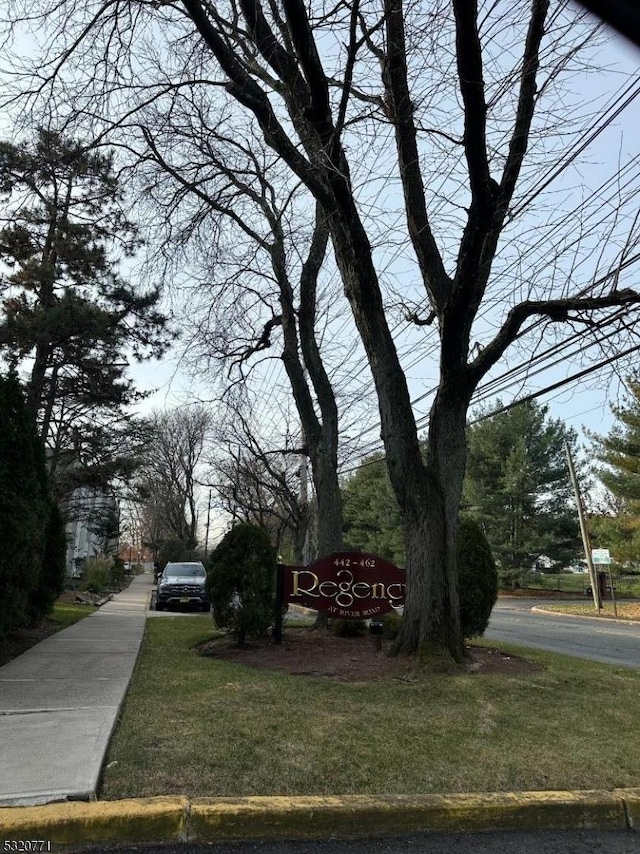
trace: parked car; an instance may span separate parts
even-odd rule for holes
[[[169,562],[165,567],[158,581],[155,608],[160,611],[171,605],[183,605],[198,606],[204,611],[209,611],[211,604],[206,586],[206,570],[201,562]]]

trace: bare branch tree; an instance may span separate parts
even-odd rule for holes
[[[146,452],[140,475],[140,486],[153,510],[149,510],[155,532],[162,532],[163,538],[179,540],[187,551],[195,550],[198,540],[198,468],[202,461],[205,445],[212,426],[211,412],[201,406],[188,406],[162,413],[156,413],[152,422],[152,437]]]
[[[318,282],[327,254],[329,233],[323,209],[315,204],[314,218],[307,224],[294,225],[292,221],[301,205],[300,192],[282,182],[281,167],[258,141],[230,135],[203,120],[203,106],[196,117],[192,102],[180,104],[174,99],[174,111],[169,121],[160,116],[140,129],[146,146],[145,181],[154,186],[153,198],[161,207],[170,234],[180,209],[180,220],[195,224],[206,232],[215,227],[233,246],[238,239],[250,240],[232,279],[228,278],[229,259],[221,264],[224,250],[219,244],[207,290],[212,306],[219,306],[219,317],[196,335],[195,348],[213,355],[240,371],[259,354],[275,350],[281,358],[301,420],[305,450],[310,460],[319,510],[317,540],[322,554],[341,550],[343,525],[338,474],[338,406],[318,341]],[[263,323],[255,308],[247,312],[247,299],[262,308]],[[200,251],[211,257],[211,244],[205,241]],[[190,125],[185,135],[184,122],[200,122],[196,129]],[[166,245],[171,249],[175,245],[170,235]],[[251,456],[261,456],[254,447]]]
[[[309,506],[300,490],[300,467],[306,459],[305,448],[288,447],[270,448],[260,434],[260,425],[254,423],[240,401],[228,402],[229,410],[223,426],[217,429],[217,446],[225,450],[222,456],[219,452],[211,463],[216,474],[217,490],[225,510],[235,519],[258,524],[269,532],[279,553],[287,539],[291,542],[296,563],[304,564],[304,546],[308,534]]]
[[[595,273],[578,283],[566,271],[551,227],[541,241],[539,220],[524,222],[530,207],[558,171],[539,174],[551,153],[560,172],[573,161],[547,142],[560,130],[578,137],[587,126],[564,116],[552,97],[585,40],[583,28],[563,3],[535,0],[526,5],[458,0],[406,5],[400,0],[362,0],[331,7],[294,0],[274,4],[253,0],[210,4],[195,0],[164,4],[118,0],[79,6],[62,1],[49,10],[52,37],[63,39],[54,61],[41,66],[27,94],[32,100],[64,79],[75,113],[101,122],[105,133],[116,132],[143,104],[158,103],[169,120],[173,104],[160,100],[188,80],[197,81],[198,92],[218,92],[219,116],[234,115],[237,105],[253,130],[314,199],[317,227],[327,230],[343,286],[374,379],[387,464],[404,525],[408,589],[404,618],[395,649],[439,662],[463,659],[455,557],[458,511],[465,465],[466,412],[475,389],[494,364],[523,334],[525,320],[538,321],[538,328],[592,318],[594,329],[620,305],[636,317],[640,296],[622,283],[597,288]],[[421,317],[436,315],[426,331],[437,359],[439,373],[423,460],[405,372],[392,326],[388,295]],[[396,247],[405,261],[410,244],[418,287],[404,282],[386,286],[394,271],[384,263]],[[370,187],[376,181],[402,185],[402,214],[394,201],[393,216],[381,214],[392,195],[375,197]],[[522,276],[521,256],[510,266],[526,238],[534,257],[528,268],[537,272],[532,281]],[[618,347],[628,333],[618,319]],[[281,301],[284,334],[286,302]],[[489,323],[482,312],[493,307]]]

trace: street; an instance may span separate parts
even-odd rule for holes
[[[140,854],[640,854],[640,840],[637,833],[630,831],[588,831],[542,832],[487,832],[471,834],[424,834],[383,839],[330,840],[324,841],[279,841],[273,842],[251,841],[208,843],[178,843],[90,846],[60,849],[71,854],[123,854],[133,852]]]
[[[544,600],[519,598],[501,598],[495,605],[485,637],[491,640],[497,640],[597,661],[617,666],[635,668],[640,667],[640,625],[599,619],[566,617],[559,614],[550,615],[530,612],[533,606],[544,607]]]

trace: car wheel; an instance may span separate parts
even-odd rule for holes
[[[163,611],[164,609],[164,604],[157,600],[156,601],[155,606],[155,610],[158,611]]]
[[[201,608],[202,612],[207,613],[209,612],[211,607],[209,603],[203,603],[201,606]]]

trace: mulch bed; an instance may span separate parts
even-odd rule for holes
[[[202,643],[197,649],[201,655],[258,669],[283,671],[293,675],[305,675],[349,682],[370,682],[393,679],[408,681],[412,679],[412,663],[407,658],[387,656],[390,644],[384,641],[381,652],[377,652],[373,638],[340,638],[324,630],[288,629],[281,645],[274,644],[269,639],[253,641],[242,649],[225,638]],[[468,660],[467,671],[485,674],[519,675],[537,672],[544,668],[539,664],[489,648],[467,646]]]
[[[13,632],[3,639],[0,639],[0,667],[22,654],[32,647],[61,629],[60,625],[46,616],[35,626]],[[102,596],[86,592],[80,593],[73,590],[66,590],[61,593],[57,601],[66,604],[76,603],[82,596],[86,604],[98,601]],[[127,579],[129,584],[131,579]]]
[[[45,618],[35,626],[12,633],[0,641],[0,667],[22,654],[32,647],[59,630],[59,625],[49,618]]]

